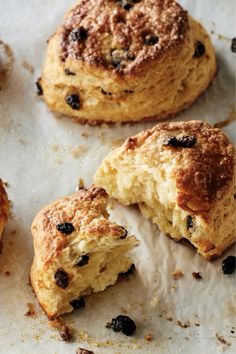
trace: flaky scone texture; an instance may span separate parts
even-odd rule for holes
[[[236,241],[235,219],[235,149],[223,132],[219,129],[213,128],[207,123],[199,121],[190,121],[188,122],[162,123],[127,140],[123,145],[112,152],[105,158],[95,174],[94,180],[97,185],[104,188],[110,196],[115,198],[125,205],[137,204],[144,215],[151,219],[164,232],[176,240],[186,238],[195,246],[200,254],[208,260],[220,255]]]
[[[186,11],[173,0],[143,0],[137,1],[127,0],[79,0],[73,8],[68,11],[63,23],[49,40],[45,63],[42,76],[39,82],[42,88],[44,99],[51,110],[70,116],[81,122],[88,122],[92,124],[104,122],[132,122],[151,119],[160,119],[172,116],[191,105],[206,89],[216,74],[217,67],[214,50],[208,35],[200,23],[190,17]]]
[[[5,225],[7,221],[9,214],[9,203],[7,194],[3,185],[3,183],[1,179],[0,180],[0,239],[1,241],[1,236]]]
[[[64,313],[72,311],[83,296],[104,290],[108,286],[115,283],[119,274],[127,271],[132,264],[132,260],[125,254],[139,243],[134,237],[128,237],[125,229],[109,220],[106,209],[108,197],[104,189],[93,187],[89,189],[83,189],[72,195],[59,200],[42,209],[35,218],[32,225],[32,233],[34,241],[34,248],[35,254],[30,276],[32,286],[41,306],[49,318],[53,319]]]

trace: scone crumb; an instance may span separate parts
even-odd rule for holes
[[[85,145],[77,145],[79,146],[71,147],[69,150],[73,158],[77,159],[78,158],[85,153],[88,149]]]
[[[76,350],[76,354],[93,354],[95,353],[91,351],[83,348],[79,348]]]
[[[89,137],[89,134],[85,132],[83,132],[82,135],[82,137],[87,138]]]
[[[202,278],[202,277],[200,273],[201,272],[193,272],[192,274],[193,278],[198,279],[196,280],[201,280]]]
[[[65,341],[69,341],[73,338],[72,334],[70,330],[64,323],[61,318],[56,318],[58,319],[52,320],[50,322],[51,327],[57,329],[59,333],[62,340]]]
[[[32,65],[25,60],[23,61],[22,62],[22,67],[26,70],[31,74],[35,73],[34,72],[34,69]]]
[[[179,269],[176,269],[176,270],[171,273],[171,274],[174,279],[178,279],[184,276],[183,272]]]
[[[182,328],[186,328],[190,327],[190,322],[188,320],[184,322],[183,322],[179,320],[177,320],[177,324]]]
[[[229,347],[227,346],[231,346],[231,343],[226,340],[223,336],[218,334],[219,333],[215,333],[216,338],[220,341],[223,345]]]
[[[153,335],[154,334],[150,333],[146,335],[145,334],[144,340],[148,342],[152,341],[153,339]]]
[[[27,303],[28,310],[27,311],[25,314],[25,316],[30,317],[32,317],[36,315],[36,313],[35,308],[33,303]]]

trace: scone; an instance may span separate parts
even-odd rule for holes
[[[214,50],[209,37],[202,25],[191,17],[179,4],[171,0],[79,0],[67,13],[62,24],[48,42],[48,46],[42,78],[36,83],[50,110],[75,118],[78,122],[88,122],[92,124],[103,122],[132,122],[148,119],[160,119],[172,116],[191,105],[206,89],[216,74],[217,67]]]
[[[162,123],[127,140],[123,145],[112,152],[103,161],[96,173],[94,178],[96,185],[104,188],[110,196],[115,198],[125,205],[137,204],[144,215],[158,225],[159,229],[177,241],[184,238],[189,240],[203,257],[210,260],[219,255],[236,241],[235,219],[236,215],[235,210],[235,149],[223,132],[219,129],[213,128],[207,123],[199,121],[190,121],[188,122]]]
[[[1,237],[3,230],[8,218],[9,214],[9,203],[8,199],[7,194],[4,187],[1,178],[0,180],[0,244],[1,242]]]
[[[139,243],[134,237],[128,237],[126,230],[108,219],[109,215],[106,210],[108,196],[103,189],[94,187],[89,189],[82,189],[72,195],[59,200],[41,210],[35,218],[32,225],[32,233],[34,241],[34,248],[35,254],[30,275],[31,283],[40,304],[49,318],[53,319],[78,307],[83,301],[83,297],[95,292],[103,291],[108,286],[115,283],[119,274],[127,272],[132,264],[132,260],[125,254]]]

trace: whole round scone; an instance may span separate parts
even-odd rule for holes
[[[94,124],[101,122],[132,122],[147,119],[160,119],[172,116],[192,104],[206,89],[216,74],[217,67],[214,50],[209,37],[204,28],[185,11],[179,4],[171,0],[79,0],[67,13],[63,23],[49,40],[47,54],[42,76],[37,85],[47,104],[51,110],[70,116],[81,122],[87,122]]]
[[[1,237],[3,230],[8,218],[9,214],[9,203],[8,199],[7,194],[4,187],[1,178],[0,180],[0,243],[1,241]]]
[[[32,286],[42,308],[50,319],[56,318],[62,314],[85,305],[83,297],[95,292],[103,291],[106,287],[115,283],[120,273],[124,273],[129,270],[133,262],[126,254],[139,243],[134,236],[128,236],[126,230],[108,219],[109,215],[106,210],[108,196],[104,189],[92,187],[88,189],[83,189],[72,195],[58,200],[41,210],[35,218],[32,225],[32,233],[34,241],[34,248],[35,254],[30,276]]]
[[[117,199],[125,205],[138,204],[142,213],[158,225],[159,229],[178,241],[183,238],[187,239],[197,248],[198,252],[208,260],[220,255],[236,241],[236,214],[235,183],[236,179],[235,160],[235,149],[225,134],[219,129],[213,128],[207,123],[199,121],[191,121],[187,122],[162,123],[127,140],[123,145],[112,152],[104,160],[95,175],[95,184],[104,188],[110,196]]]

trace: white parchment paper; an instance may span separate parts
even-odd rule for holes
[[[59,119],[49,112],[45,104],[36,97],[34,83],[40,74],[46,47],[46,41],[60,22],[66,9],[72,4],[74,0],[10,0],[6,1],[0,0],[0,37],[12,47],[15,59],[13,71],[0,91],[0,177],[9,183],[8,193],[12,203],[11,217],[3,235],[4,249],[0,259],[0,353],[6,354],[21,353],[75,353],[77,347],[84,347],[98,353],[159,353],[214,354],[222,350],[231,353],[236,353],[236,284],[234,275],[224,276],[221,270],[221,261],[227,254],[235,254],[234,248],[213,263],[207,263],[185,242],[178,244],[164,235],[135,209],[116,205],[111,214],[116,221],[124,225],[141,240],[141,245],[133,252],[137,273],[126,282],[119,283],[102,293],[94,295],[87,299],[86,308],[65,316],[65,322],[73,328],[75,340],[69,344],[61,341],[57,332],[49,327],[45,316],[39,308],[28,284],[29,272],[33,256],[33,249],[30,228],[32,220],[41,207],[60,197],[74,192],[80,177],[89,186],[97,166],[118,141],[153,125],[154,123],[118,126],[89,127],[77,125],[67,118]],[[219,66],[218,77],[204,96],[189,110],[174,119],[202,119],[212,123],[226,119],[231,111],[235,100],[234,88],[236,54],[230,51],[231,38],[235,36],[235,0],[182,0],[181,2],[209,31],[216,49]],[[137,330],[134,337],[129,338],[106,329],[105,325],[113,316],[127,313],[137,323]],[[34,303],[36,311],[35,317],[26,317],[27,303]],[[235,122],[224,128],[231,138],[235,140]],[[185,276],[175,281],[170,273],[179,268]],[[202,280],[194,280],[191,272],[201,272]],[[223,337],[230,345],[223,344],[215,335]],[[151,335],[152,341],[145,340],[146,335]]]

